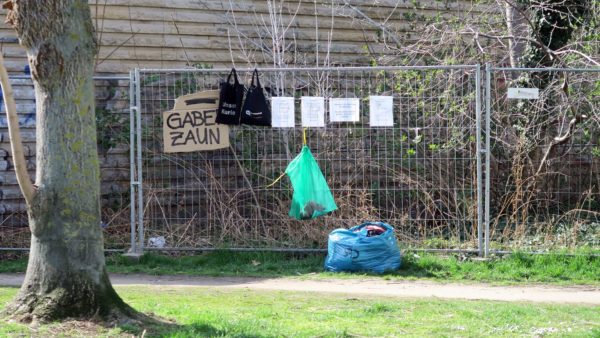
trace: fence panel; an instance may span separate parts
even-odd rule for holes
[[[329,231],[339,227],[349,227],[367,220],[382,220],[396,227],[399,239],[403,246],[451,249],[478,249],[478,143],[478,66],[450,66],[446,67],[391,67],[267,69],[260,70],[262,84],[270,87],[272,95],[295,97],[296,128],[237,126],[230,129],[230,148],[205,152],[167,153],[163,151],[162,112],[172,109],[177,97],[199,91],[218,89],[230,70],[141,70],[139,79],[143,181],[143,237],[147,245],[151,239],[164,236],[168,248],[248,247],[261,248],[325,248]],[[303,128],[300,119],[300,98],[304,96],[326,97],[326,127],[307,129],[307,142],[318,162],[340,209],[327,216],[308,221],[293,220],[288,215],[292,192],[289,180],[285,178],[268,188],[301,149]],[[360,99],[360,121],[355,123],[329,123],[328,98],[351,97]],[[370,95],[393,95],[394,127],[369,127],[369,99]],[[249,84],[252,71],[243,69],[240,73],[243,83]]]
[[[490,162],[489,215],[489,249],[536,251],[549,249],[587,247],[596,251],[600,250],[600,137],[600,69],[522,69],[494,68],[486,72],[490,82],[489,94],[491,119],[489,138],[491,148]],[[516,98],[508,97],[509,88],[535,88],[539,89],[539,96],[535,98],[525,90],[521,89]]]

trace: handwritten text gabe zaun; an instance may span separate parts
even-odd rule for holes
[[[215,123],[218,104],[218,91],[207,91],[179,97],[176,101],[174,109],[163,113],[163,131],[164,151],[168,153],[213,150],[229,147],[229,126]]]
[[[182,146],[189,144],[199,145],[210,144],[220,144],[221,134],[219,129],[212,129],[207,127],[215,125],[214,120],[216,116],[216,110],[208,110],[203,112],[195,111],[183,111],[181,112],[175,111],[167,118],[167,124],[171,130],[169,134],[170,138],[168,141],[173,147]]]

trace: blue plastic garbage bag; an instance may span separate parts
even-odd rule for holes
[[[400,251],[397,245],[393,227],[387,223],[379,222],[367,222],[360,225],[347,229],[336,229],[330,233],[328,241],[328,254],[324,266],[325,270],[334,272],[349,271],[362,271],[380,273],[387,271],[395,270],[400,267],[401,259]],[[379,234],[375,234],[368,228],[382,228],[383,233]]]

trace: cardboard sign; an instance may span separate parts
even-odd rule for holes
[[[229,125],[216,124],[215,119],[218,106],[219,91],[214,90],[212,91],[206,91],[178,97],[175,102],[173,110],[163,112],[163,129],[164,153],[170,153],[200,151],[215,150],[229,147]]]

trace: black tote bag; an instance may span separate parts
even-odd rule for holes
[[[219,105],[217,110],[216,123],[222,124],[235,125],[240,124],[240,115],[245,88],[239,81],[235,68],[232,69],[226,81],[220,83]],[[231,83],[231,79],[233,76],[233,83]]]
[[[271,113],[269,104],[266,98],[262,87],[260,83],[258,71],[255,68],[252,78],[252,82],[250,88],[248,89],[241,113],[241,123],[250,125],[263,126],[271,126]]]

